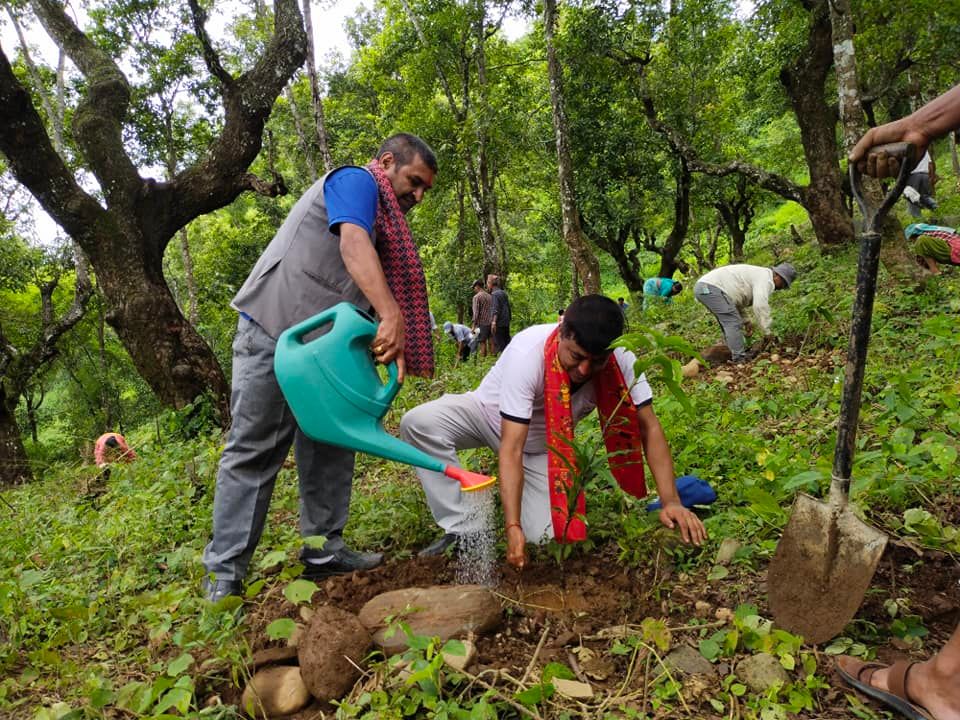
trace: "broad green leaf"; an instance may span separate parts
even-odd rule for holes
[[[572,670],[562,663],[550,662],[545,667],[542,674],[542,681],[547,684],[555,678],[566,679],[571,680],[575,679],[575,675]]]
[[[266,631],[267,636],[273,640],[285,640],[292,636],[296,628],[296,622],[289,618],[280,618],[273,621],[267,626]]]
[[[309,602],[313,595],[318,590],[318,586],[312,581],[301,579],[297,579],[288,584],[283,591],[284,597],[294,605]]]
[[[193,664],[194,660],[193,656],[188,653],[184,653],[169,663],[167,667],[167,674],[172,677],[179,676]]]

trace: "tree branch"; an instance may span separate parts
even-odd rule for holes
[[[225,114],[223,130],[202,159],[176,176],[171,183],[158,183],[151,186],[149,195],[139,199],[137,212],[142,221],[142,227],[160,243],[165,245],[178,229],[197,216],[227,205],[241,193],[253,187],[246,171],[261,150],[263,129],[277,98],[292,75],[303,63],[306,56],[306,36],[296,0],[275,0],[274,34],[256,65],[240,77],[221,84]]]
[[[196,0],[188,0],[193,19],[195,33],[201,45],[203,57],[206,65],[211,74],[220,81],[223,86],[230,87],[235,83],[234,79],[223,66],[216,51],[213,47],[205,28],[207,17],[206,11],[202,8]]]
[[[49,139],[42,120],[33,105],[28,91],[19,83],[5,54],[0,49],[0,149],[6,157],[17,180],[30,190],[47,212],[73,237],[83,244],[83,239],[97,223],[106,218],[106,213],[96,201],[82,190]],[[92,249],[84,245],[88,252]]]
[[[125,151],[122,133],[131,93],[127,80],[110,56],[90,40],[74,23],[56,0],[32,0],[32,5],[44,27],[82,72],[88,82],[88,89],[79,103],[73,117],[73,123],[75,138],[100,185],[109,205],[128,205],[140,191],[143,181]]]

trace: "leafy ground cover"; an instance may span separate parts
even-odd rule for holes
[[[805,270],[794,290],[773,298],[779,342],[748,365],[710,369],[683,382],[684,402],[659,384],[656,408],[670,439],[679,473],[697,473],[718,489],[719,499],[703,516],[712,538],[702,550],[684,547],[635,501],[614,490],[608,473],[598,473],[590,498],[591,541],[573,549],[546,546],[522,575],[501,566],[497,591],[506,610],[499,634],[478,639],[479,670],[469,674],[445,670],[431,638],[417,638],[410,653],[422,671],[414,682],[401,680],[392,661],[371,656],[366,676],[339,708],[313,706],[299,717],[500,717],[881,718],[886,714],[844,688],[832,670],[831,655],[844,652],[885,659],[906,653],[923,658],[953,630],[960,614],[960,486],[955,471],[960,430],[960,353],[956,345],[959,279],[949,273],[916,292],[883,284],[878,298],[851,495],[866,518],[893,538],[861,610],[839,639],[815,648],[772,624],[766,603],[765,572],[797,491],[823,493],[829,481],[853,281],[853,252],[821,261],[800,250],[794,260]],[[391,562],[372,573],[328,580],[313,588],[298,580],[295,469],[283,469],[245,600],[210,607],[199,597],[200,555],[209,533],[213,482],[222,441],[217,435],[184,436],[186,416],[168,415],[130,435],[141,458],[103,480],[92,467],[54,467],[41,482],[0,494],[0,718],[235,717],[237,697],[257,652],[284,644],[277,620],[297,617],[299,605],[330,603],[352,611],[384,589],[453,582],[453,560],[415,560],[414,551],[437,536],[412,471],[368,457],[360,460],[348,540],[357,547],[385,549]],[[704,348],[716,340],[717,329],[691,297],[630,317],[634,331],[642,322]],[[388,420],[393,427],[404,409],[432,396],[475,386],[490,360],[452,367],[451,348],[446,344],[437,381],[411,381]],[[773,656],[789,680],[757,692],[733,673],[739,662],[765,653]],[[672,668],[666,656],[683,645],[710,664],[713,672],[691,678]],[[580,703],[560,698],[553,679],[584,677],[598,690],[595,700]],[[477,451],[463,457],[473,469],[493,470],[493,454]],[[726,537],[740,543],[726,563],[717,563],[718,547]]]

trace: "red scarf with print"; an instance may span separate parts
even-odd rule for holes
[[[581,541],[587,538],[585,496],[582,490],[576,498],[573,518],[569,519],[567,490],[572,487],[576,461],[572,445],[574,433],[569,376],[558,360],[559,326],[548,338],[545,345],[545,410],[548,445],[548,477],[554,538],[559,542]],[[605,365],[592,379],[611,471],[623,491],[639,498],[646,497],[647,491],[644,476],[642,447],[638,414],[615,356],[612,352]]]
[[[379,192],[379,201],[375,221],[376,244],[383,271],[391,292],[400,306],[404,320],[404,332],[405,342],[404,353],[407,373],[417,376],[432,377],[434,370],[434,353],[425,277],[420,257],[404,215],[400,208],[392,185],[377,160],[373,160],[366,166],[376,180]]]

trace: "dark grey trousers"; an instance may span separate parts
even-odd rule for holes
[[[694,287],[694,297],[710,311],[716,318],[720,326],[726,344],[730,349],[733,361],[742,360],[745,356],[745,343],[743,333],[743,319],[737,307],[721,289],[709,283],[697,282]]]
[[[213,537],[203,553],[203,564],[217,579],[238,580],[244,577],[263,530],[277,475],[293,444],[299,476],[300,530],[303,537],[321,535],[327,538],[325,550],[334,551],[343,547],[342,532],[348,518],[355,454],[351,451],[312,441],[300,431],[275,378],[273,366],[276,341],[255,323],[241,317],[233,344],[231,409],[232,424],[220,463],[215,490],[213,516]]]

